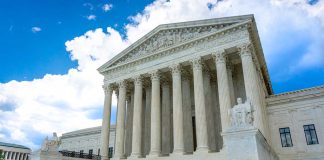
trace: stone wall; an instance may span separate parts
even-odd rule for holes
[[[281,159],[304,159],[319,158],[324,159],[324,92],[324,86],[302,90],[271,96],[267,99],[267,108],[269,119],[270,132],[271,142],[270,140],[271,145],[274,149]],[[307,145],[304,130],[302,125],[314,124],[316,131],[319,144]],[[282,147],[279,131],[279,128],[283,128],[289,126],[291,134],[293,146],[291,147]]]

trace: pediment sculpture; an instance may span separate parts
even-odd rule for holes
[[[237,105],[233,106],[233,107],[229,112],[231,121],[231,125],[230,129],[232,130],[247,129],[252,127],[254,119],[253,118],[253,109],[251,104],[249,100],[248,100],[244,103],[242,103],[242,99],[241,98],[237,98]]]
[[[161,30],[138,46],[133,49],[128,53],[122,57],[117,61],[110,66],[114,66],[124,62],[127,62],[131,60],[141,56],[150,54],[156,51],[164,49],[169,47],[183,42],[188,41],[197,37],[202,36],[228,26],[232,24],[233,23],[229,23],[225,24],[221,24],[205,26],[195,27],[188,27],[172,29]]]

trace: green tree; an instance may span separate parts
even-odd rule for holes
[[[3,151],[1,149],[0,151],[0,160],[4,160],[5,156]]]

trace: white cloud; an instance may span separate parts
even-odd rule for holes
[[[84,3],[83,6],[89,8],[91,10],[95,9],[94,8],[93,4],[91,3]]]
[[[99,29],[87,32],[83,35],[66,42],[66,49],[71,55],[71,60],[77,60],[78,64],[77,69],[70,69],[66,75],[46,75],[42,78],[23,82],[12,81],[4,84],[0,84],[0,140],[7,140],[24,144],[33,147],[39,145],[32,140],[34,135],[48,135],[55,131],[60,133],[101,124],[101,120],[91,118],[90,113],[94,110],[101,110],[103,102],[103,92],[101,88],[103,77],[97,73],[96,69],[123,49],[160,24],[166,23],[211,18],[247,14],[254,14],[255,16],[264,51],[269,68],[297,68],[302,69],[314,67],[323,67],[321,56],[323,59],[324,25],[324,17],[323,13],[324,1],[320,1],[312,6],[303,1],[299,1],[298,5],[293,1],[266,0],[262,1],[228,0],[173,0],[169,1],[163,0],[158,0],[145,7],[144,11],[130,18],[131,23],[125,26],[127,40],[123,40],[119,32],[109,27],[105,30]],[[280,75],[291,76],[283,73],[289,72],[278,70]],[[6,111],[2,110],[1,106],[6,106]],[[113,104],[116,105],[116,98],[113,98]]]
[[[102,6],[102,10],[105,12],[107,12],[111,10],[113,6],[112,4],[105,4]]]
[[[104,94],[101,86],[103,77],[95,70],[108,59],[112,57],[126,46],[126,42],[124,42],[118,32],[108,27],[107,30],[97,29],[93,31],[89,31],[82,36],[66,42],[66,48],[71,54],[71,58],[78,61],[78,69],[70,69],[66,75],[46,75],[41,79],[36,79],[32,81],[23,81],[21,82],[13,81],[3,84],[0,83],[0,141],[5,141],[18,143],[27,145],[33,148],[37,148],[38,144],[34,142],[34,135],[41,136],[49,135],[53,132],[61,133],[87,127],[97,126],[101,124],[101,119],[92,118],[90,114],[95,110],[102,110],[103,98]],[[11,106],[6,110],[4,111],[2,106]],[[113,103],[115,107],[116,101],[114,97]]]
[[[96,15],[95,15],[92,14],[85,17],[89,20],[96,20]]]
[[[31,30],[34,34],[35,33],[42,31],[43,30],[39,27],[32,27]]]

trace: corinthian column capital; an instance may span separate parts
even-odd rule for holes
[[[123,80],[118,82],[117,82],[119,89],[124,89],[125,88],[126,90],[127,84],[125,80]]]
[[[191,60],[192,66],[194,70],[202,70],[202,64],[201,57],[197,57]]]
[[[156,71],[153,71],[149,73],[151,77],[152,82],[153,81],[160,80],[160,72],[158,70],[154,70]]]
[[[212,57],[213,57],[216,63],[225,63],[226,59],[225,52],[225,50],[219,50],[217,51],[212,53]]]
[[[252,56],[252,51],[253,47],[251,43],[244,43],[237,46],[237,47],[239,51],[239,53],[241,57],[246,56]]]
[[[102,87],[104,91],[104,92],[106,95],[111,94],[112,94],[113,88],[114,87],[110,84],[104,84]]]
[[[169,67],[173,75],[174,74],[178,74],[179,73],[180,75],[181,71],[181,65],[179,64],[174,64]]]
[[[143,81],[143,79],[141,75],[137,75],[139,76],[134,76],[133,78],[134,82],[134,85],[142,85]]]

